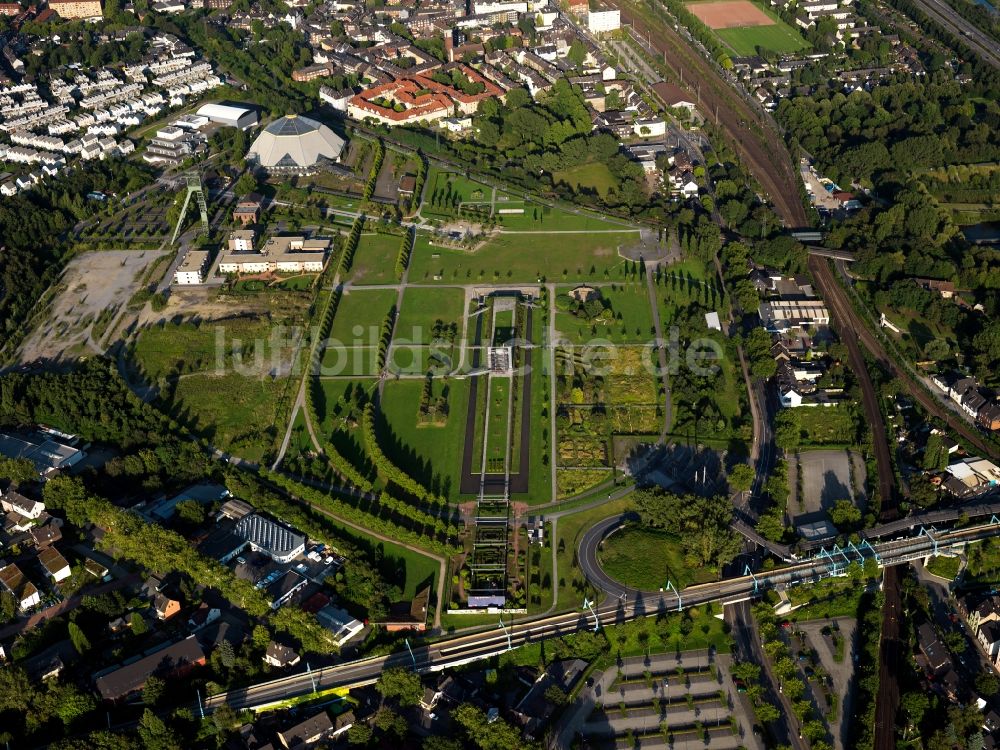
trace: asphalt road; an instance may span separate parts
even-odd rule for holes
[[[997,41],[964,18],[944,0],[912,0],[927,16],[953,34],[991,66],[1000,69],[1000,45]]]
[[[605,604],[595,605],[596,614],[589,611],[534,618],[495,629],[451,638],[386,656],[372,657],[286,677],[231,691],[206,699],[204,707],[209,714],[224,702],[238,708],[255,707],[326,688],[356,686],[374,682],[385,668],[396,666],[427,672],[476,661],[529,643],[678,609],[678,597],[672,592],[641,592],[616,586]],[[752,597],[759,588],[799,582],[811,582],[829,574],[829,563],[825,560],[809,560],[779,569],[684,588],[679,601],[685,607],[710,602],[735,602]],[[875,548],[883,560],[890,564],[927,554],[935,545],[925,536],[880,544]],[[940,533],[938,545],[970,542],[1000,534],[1000,527],[990,524]],[[587,534],[581,542],[593,550],[593,555],[581,549],[579,556],[588,576],[593,575],[596,562],[595,536]],[[615,517],[609,525],[603,522],[597,525],[607,530],[621,517]]]

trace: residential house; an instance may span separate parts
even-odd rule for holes
[[[554,661],[539,675],[529,691],[515,707],[513,711],[514,716],[522,728],[526,736],[534,738],[540,736],[542,728],[557,708],[546,696],[547,691],[554,686],[568,694],[587,667],[587,662],[580,659]]]
[[[264,661],[274,667],[283,668],[296,665],[301,659],[300,655],[293,649],[286,645],[272,641],[269,644],[265,652]]]
[[[955,296],[956,288],[954,282],[943,280],[923,278],[915,278],[914,281],[925,290],[938,292],[943,299],[950,299]]]
[[[0,570],[0,585],[14,597],[18,607],[22,612],[40,604],[40,595],[35,585],[28,580],[16,564],[10,564]]]
[[[61,540],[62,536],[61,527],[51,520],[43,526],[33,527],[29,532],[36,548],[42,549],[51,545]]]
[[[983,626],[989,623],[1000,621],[1000,597],[993,596],[984,600],[977,605],[968,609],[966,616],[970,629],[975,633]]]
[[[918,645],[930,672],[937,674],[941,674],[952,668],[952,661],[947,649],[937,636],[932,625],[928,623],[924,623],[917,628]]]
[[[210,606],[203,601],[196,610],[190,616],[187,623],[188,630],[192,632],[199,630],[216,621],[221,617],[221,611],[219,608]]]
[[[428,586],[416,593],[412,601],[408,602],[399,602],[391,604],[386,622],[380,624],[389,632],[395,632],[405,630],[413,630],[421,632],[426,629],[427,612],[430,596],[430,587]]]
[[[40,552],[38,556],[39,562],[54,582],[60,582],[71,576],[70,566],[67,561],[55,547],[47,547]]]
[[[364,628],[364,624],[342,609],[327,605],[317,612],[316,616],[320,623],[334,634],[334,639],[337,645],[341,646],[359,634]]]
[[[316,743],[331,736],[336,728],[326,711],[324,710],[287,729],[278,732],[277,736],[282,747],[291,750]]]
[[[15,491],[11,490],[7,490],[0,498],[0,506],[5,512],[14,513],[26,519],[33,520],[37,519],[41,516],[45,509],[44,503],[27,498]]]
[[[289,601],[295,594],[308,585],[308,581],[298,573],[294,571],[288,571],[275,580],[266,587],[266,591],[271,600],[271,605],[272,609],[276,610]]]
[[[1000,654],[1000,622],[992,621],[984,623],[980,626],[976,635],[977,639],[991,660],[995,662]]]
[[[164,679],[183,676],[193,669],[206,663],[205,653],[194,636],[190,636],[185,639],[171,644],[165,648],[96,678],[95,685],[102,698],[109,701],[119,701],[141,691],[150,677],[154,675]]]
[[[168,620],[178,614],[181,609],[181,605],[180,601],[159,591],[153,598],[153,609],[157,618],[164,621]]]
[[[1000,430],[1000,404],[995,401],[991,401],[983,405],[976,417],[978,424],[984,428],[992,431],[996,431]]]

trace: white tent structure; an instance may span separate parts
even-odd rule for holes
[[[287,115],[267,125],[253,143],[247,155],[247,160],[269,171],[285,173],[302,173],[310,171],[322,161],[336,161],[345,146],[345,141],[326,126],[310,118],[294,115]]]

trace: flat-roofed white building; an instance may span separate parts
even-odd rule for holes
[[[191,250],[185,256],[181,264],[176,270],[174,276],[174,283],[178,285],[196,285],[204,283],[204,277],[208,262],[209,255],[208,251],[198,250]]]
[[[197,114],[206,118],[210,121],[219,124],[246,130],[257,125],[259,121],[257,112],[253,109],[246,107],[240,107],[215,103],[210,103],[198,108]]]
[[[240,519],[233,530],[236,535],[246,540],[254,551],[264,553],[279,563],[288,563],[300,555],[305,551],[306,537],[299,533],[266,517],[255,514],[251,514]]]
[[[621,26],[620,10],[615,9],[590,10],[587,15],[587,22],[588,30],[594,33],[604,33],[618,30]]]
[[[302,236],[276,236],[269,238],[259,252],[232,252],[224,255],[219,264],[219,272],[224,274],[235,273],[249,274],[270,272],[291,273],[320,273],[325,265],[329,241],[325,239],[308,239]],[[234,249],[234,234],[252,234],[252,230],[240,230],[230,234],[230,248]]]
[[[828,309],[821,300],[773,300],[762,302],[759,308],[759,313],[765,329],[771,332],[780,332],[798,328],[802,329],[817,326],[824,326],[829,325],[830,317]]]

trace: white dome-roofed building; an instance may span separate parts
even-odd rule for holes
[[[246,160],[270,172],[285,173],[307,173],[324,164],[336,161],[345,146],[345,141],[328,127],[310,118],[294,115],[287,115],[266,126],[249,149]]]

